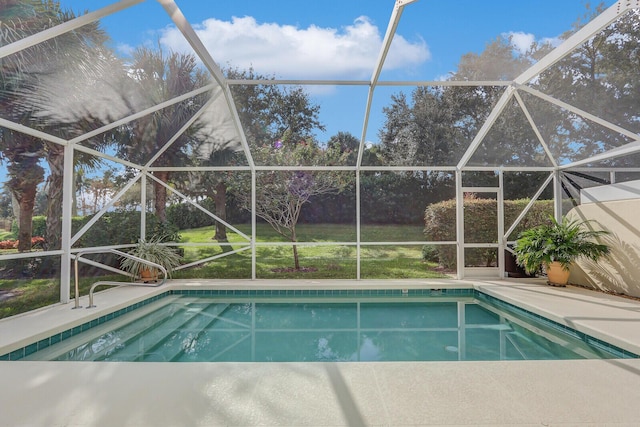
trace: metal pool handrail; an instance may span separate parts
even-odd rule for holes
[[[107,253],[112,253],[122,257],[129,258],[151,267],[159,269],[163,274],[163,278],[160,283],[156,284],[108,281],[98,281],[91,286],[89,294],[89,304],[88,308],[96,307],[93,303],[93,293],[95,288],[100,285],[119,286],[140,286],[157,287],[163,285],[167,279],[167,271],[163,266],[121,251],[114,249],[103,250],[91,250],[79,252],[75,255],[74,267],[75,271],[75,305],[73,309],[82,308],[79,304],[79,290],[78,267],[79,259],[83,256],[88,254]]]

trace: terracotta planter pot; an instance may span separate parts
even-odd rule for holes
[[[547,265],[546,270],[549,284],[555,286],[566,286],[568,283],[570,272],[567,268],[566,271],[559,262],[553,262]]]
[[[154,268],[154,269],[149,268],[145,268],[141,270],[140,271],[140,280],[144,282],[145,283],[153,282],[157,282],[158,278],[158,270]]]

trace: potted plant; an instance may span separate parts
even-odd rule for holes
[[[174,249],[168,246],[162,245],[162,238],[156,237],[148,240],[140,239],[134,248],[128,252],[129,254],[147,261],[161,265],[167,270],[167,274],[170,275],[173,269],[180,265],[180,257]],[[142,262],[132,258],[122,257],[120,265],[122,269],[132,274],[132,280],[140,279],[145,283],[157,280],[158,274],[157,270]]]
[[[538,226],[522,232],[516,242],[514,251],[518,265],[522,266],[528,274],[534,274],[540,271],[543,266],[546,270],[549,285],[564,286],[568,283],[570,264],[578,258],[583,257],[595,261],[610,252],[607,245],[598,243],[594,239],[601,235],[610,234],[605,230],[594,230],[586,226],[589,221],[571,220],[564,216],[560,223],[553,216],[550,223]]]

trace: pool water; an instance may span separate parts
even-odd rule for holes
[[[549,324],[484,300],[471,297],[412,297],[408,298],[352,297],[291,297],[283,298],[197,297],[186,295],[169,295],[28,356],[22,360],[182,362],[211,362],[426,361],[610,358],[618,356],[582,338],[560,332]]]

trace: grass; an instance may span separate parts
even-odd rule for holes
[[[343,225],[325,224],[318,225],[302,224],[298,226],[298,240],[319,243],[328,243],[328,246],[310,246],[298,245],[301,271],[292,271],[293,263],[292,247],[288,245],[257,248],[256,277],[262,279],[356,279],[356,246],[339,243],[356,240],[355,225]],[[422,245],[401,245],[369,246],[363,245],[361,249],[361,279],[438,278],[445,276],[436,270],[437,264],[422,261]],[[59,302],[59,278],[50,279],[26,279],[0,280],[0,297],[8,292],[17,295],[0,302],[0,318],[9,316]],[[172,278],[191,278],[251,279],[251,251],[247,251],[228,255],[187,269],[175,271]],[[212,239],[215,231],[213,226],[180,231],[181,241],[195,246],[181,246],[184,251],[183,264],[222,254],[225,249]],[[366,225],[361,228],[362,241],[419,241],[424,239],[421,226]],[[258,224],[256,232],[257,242],[287,242],[267,224]],[[80,295],[87,295],[91,285],[99,280],[127,280],[118,275],[107,277],[82,277],[79,281]],[[233,249],[241,248],[246,239],[234,232],[229,232],[228,237]],[[250,225],[241,225],[237,228],[247,235],[251,235]]]
[[[256,274],[257,278],[282,279],[356,279],[356,247],[338,243],[355,240],[355,225],[320,224],[300,224],[297,231],[299,241],[322,243],[327,243],[327,246],[312,246],[298,245],[301,267],[306,271],[282,271],[294,267],[292,246],[258,247]],[[437,264],[422,262],[422,245],[404,245],[400,246],[363,246],[361,254],[361,277],[373,279],[424,278],[440,278],[442,274],[436,271]],[[196,268],[176,272],[174,278],[196,278],[203,277],[226,278],[251,278],[251,257],[250,250],[220,258]],[[181,231],[182,242],[202,243],[202,246],[184,246],[184,262],[187,263],[223,253],[222,249],[212,238],[215,231],[213,226]],[[423,239],[422,227],[402,225],[366,225],[361,228],[362,241],[418,241]],[[256,230],[257,242],[288,242],[285,238],[279,235],[267,224],[258,224]],[[243,247],[232,243],[243,243],[247,241],[236,233],[228,233],[228,239],[234,249]],[[240,225],[239,230],[250,235],[250,226]]]
[[[26,279],[10,280],[4,279],[0,280],[0,298],[6,292],[16,295],[12,297],[0,302],[0,319],[57,303],[60,299],[60,282],[58,278],[50,278],[48,279]],[[103,276],[99,278],[93,277],[79,278],[79,295],[88,295],[91,285],[99,280],[105,280],[122,281],[122,276]],[[71,299],[75,298],[74,287],[72,283],[71,290]],[[108,288],[100,286],[96,288],[98,291]]]

